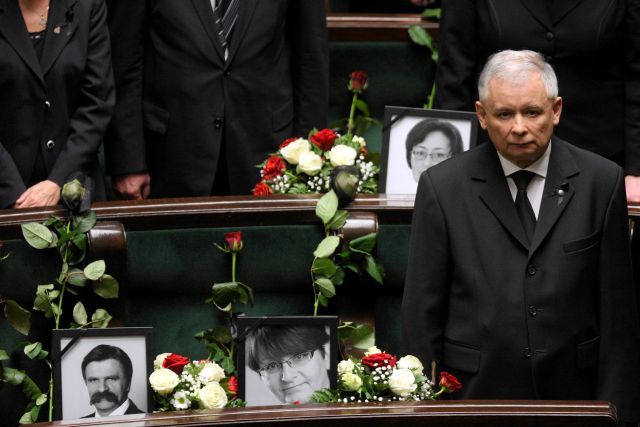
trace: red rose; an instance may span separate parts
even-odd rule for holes
[[[366,72],[362,71],[354,71],[350,73],[349,79],[350,78],[349,82],[348,89],[354,92],[361,93],[365,91],[367,87],[367,81],[368,77]]]
[[[180,375],[185,365],[189,364],[189,359],[184,356],[172,353],[166,356],[161,367],[166,368],[171,370],[177,374]]]
[[[233,253],[241,252],[243,245],[242,234],[239,230],[235,232],[227,232],[224,237],[225,241],[225,245],[226,249]]]
[[[287,139],[280,144],[279,147],[281,149],[285,147],[294,141],[298,139],[299,138],[294,137],[292,138]]]
[[[271,194],[272,192],[270,188],[267,184],[262,181],[257,184],[256,185],[252,191],[253,196],[267,196]]]
[[[285,162],[280,156],[271,156],[267,160],[263,169],[263,179],[269,180],[282,175],[282,171],[287,168]]]
[[[302,403],[298,400],[293,402],[294,405],[298,405]]]
[[[237,394],[238,387],[238,383],[236,377],[234,376],[230,376],[227,382],[227,388],[229,393],[234,395]]]
[[[396,363],[397,357],[392,355],[385,352],[371,354],[362,358],[362,363],[372,369],[383,366],[393,367]]]
[[[325,128],[315,133],[310,137],[310,141],[319,148],[323,151],[327,151],[331,149],[337,137],[336,133],[333,130]]]
[[[461,389],[462,385],[455,376],[446,372],[442,372],[440,375],[440,379],[439,384],[442,388],[444,388],[446,392],[453,392]]]

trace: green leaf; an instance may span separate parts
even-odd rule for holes
[[[370,115],[367,103],[363,100],[362,99],[358,99],[356,102],[355,106],[357,110],[361,111],[365,116],[370,116]]]
[[[441,8],[428,8],[423,11],[421,16],[425,18],[435,19],[439,20],[441,17]]]
[[[88,210],[85,214],[79,215],[74,217],[74,226],[77,231],[81,233],[86,233],[92,229],[96,222],[96,213],[92,210]]]
[[[42,344],[39,342],[34,342],[24,347],[24,351],[25,355],[31,359],[36,359],[39,355],[42,350]]]
[[[350,214],[345,210],[338,210],[336,213],[326,225],[326,228],[332,230],[338,230],[342,228],[346,222]]]
[[[221,367],[228,373],[235,373],[235,367],[234,363],[232,359],[228,357],[224,357],[222,360]]]
[[[367,349],[375,345],[375,336],[373,328],[367,324],[359,324],[352,331],[349,337],[349,340],[352,346],[359,349]]]
[[[31,313],[27,310],[22,307],[14,300],[6,300],[5,303],[4,312],[5,316],[14,329],[26,336],[29,332],[30,328],[30,321]]]
[[[374,232],[357,238],[351,241],[348,246],[352,251],[360,253],[369,254],[372,252],[375,247],[377,234]]]
[[[103,260],[99,260],[91,263],[84,268],[84,274],[87,279],[95,281],[100,279],[104,274],[106,269],[106,265]]]
[[[353,262],[347,262],[342,264],[343,268],[350,270],[359,275],[363,274],[362,273],[362,268],[357,263]]]
[[[92,283],[92,287],[95,294],[105,299],[117,298],[119,293],[119,285],[117,281],[111,276],[105,273],[100,280]]]
[[[344,281],[345,276],[345,272],[344,269],[338,266],[335,273],[331,276],[331,280],[334,285],[336,286],[340,286]]]
[[[102,309],[97,309],[92,316],[91,320],[92,320],[93,327],[98,328],[106,328],[112,318],[112,317],[106,310]]]
[[[335,296],[336,292],[335,287],[333,283],[330,279],[321,277],[316,279],[314,283],[317,285],[320,291],[325,297],[330,298]]]
[[[332,219],[336,212],[338,208],[338,198],[334,191],[331,190],[320,198],[317,204],[316,209],[316,216],[322,220],[325,225]]]
[[[232,337],[228,328],[221,325],[219,325],[210,330],[210,334],[208,334],[208,338],[218,343],[228,344],[232,342]]]
[[[87,242],[87,238],[86,234],[77,234],[79,235],[75,235],[72,239],[73,244],[81,251],[84,253],[86,250]]]
[[[413,25],[408,28],[408,33],[412,41],[417,44],[428,48],[431,50],[433,47],[433,37],[422,27],[418,25]]]
[[[87,312],[82,302],[77,302],[79,303],[76,303],[73,309],[73,318],[76,323],[80,325],[85,325],[87,322],[88,317]]]
[[[321,241],[316,249],[313,253],[314,256],[318,258],[326,258],[332,255],[340,244],[340,238],[337,236],[328,236]]]
[[[35,403],[40,406],[47,402],[47,396],[46,394],[42,394],[37,398]]]
[[[16,369],[10,368],[3,368],[2,372],[4,381],[5,381],[14,386],[20,385],[24,380],[27,377],[25,373]]]
[[[383,284],[384,273],[371,255],[366,255],[365,263],[364,267],[366,272],[378,283]]]
[[[327,307],[328,303],[328,298],[325,296],[321,294],[319,295],[318,296],[318,300],[321,306],[326,307]]]
[[[314,260],[311,268],[313,275],[322,275],[330,277],[334,275],[338,267],[336,265],[331,259],[327,258],[318,258]]]
[[[36,295],[33,308],[34,310],[43,312],[46,318],[50,318],[53,313],[53,306],[50,299],[49,292],[54,289],[54,284],[49,284],[45,285],[37,285]]]
[[[5,350],[1,349],[0,350],[0,361],[4,361],[9,360],[9,356],[7,352]]]
[[[39,223],[29,223],[20,225],[21,227],[23,236],[29,245],[37,249],[44,249],[55,246],[55,241],[53,233],[45,226]]]
[[[87,279],[83,271],[77,268],[72,268],[74,269],[69,270],[67,277],[68,282],[67,283],[77,287],[85,287],[87,283]]]
[[[29,411],[24,413],[18,422],[22,425],[25,425],[34,423],[36,420],[33,419],[31,415],[31,411]]]

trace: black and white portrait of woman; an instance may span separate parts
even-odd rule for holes
[[[429,168],[467,150],[475,144],[477,129],[477,121],[474,113],[392,107],[387,107],[385,113],[385,130],[382,151],[380,191],[389,194],[415,194],[420,175]]]
[[[314,324],[274,324],[272,325],[262,325],[253,329],[246,335],[244,349],[244,366],[245,370],[244,395],[248,405],[270,405],[308,403],[314,391],[331,387],[332,371],[335,371],[335,357],[331,351],[336,349],[331,345],[332,339],[330,325]]]

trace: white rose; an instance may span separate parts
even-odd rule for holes
[[[166,395],[170,394],[179,383],[179,376],[174,372],[168,369],[164,368],[159,369],[154,371],[149,377],[149,382],[153,390],[158,393],[162,395]]]
[[[382,351],[375,346],[371,346],[373,347],[369,347],[367,351],[365,352],[365,356],[369,356],[369,355],[381,353]]]
[[[411,370],[415,375],[422,375],[424,368],[420,360],[416,357],[412,355],[407,355],[398,360],[396,367],[398,368]]]
[[[415,378],[411,370],[407,369],[394,369],[394,370],[388,380],[389,386],[392,392],[397,396],[406,397],[416,390],[417,386],[415,382]]]
[[[355,161],[357,154],[356,150],[349,146],[345,145],[336,145],[330,150],[329,155],[331,163],[334,167],[341,166],[349,165],[353,165]]]
[[[352,391],[358,391],[361,387],[363,383],[361,378],[357,375],[351,372],[347,372],[341,376],[341,380],[343,385],[347,390]]]
[[[223,388],[216,382],[210,382],[198,391],[198,397],[200,401],[200,406],[205,409],[209,409],[222,408],[226,406],[228,400],[225,392]]]
[[[295,165],[299,163],[299,159],[302,153],[310,152],[310,145],[308,141],[302,138],[299,138],[286,146],[279,151],[288,163]]]
[[[320,171],[322,167],[322,160],[320,156],[311,151],[307,151],[300,154],[299,159],[299,167],[302,172],[310,176],[317,175]]]
[[[342,361],[338,363],[337,370],[337,371],[339,375],[343,375],[347,373],[352,373],[355,367],[354,363],[350,360],[342,360]]]
[[[209,383],[213,381],[218,382],[225,377],[224,369],[217,364],[213,362],[208,362],[202,369],[199,374],[198,377],[201,383],[205,384]]]
[[[162,368],[163,363],[166,357],[167,356],[172,353],[162,353],[157,356],[156,357],[154,361],[154,369],[158,369]]]

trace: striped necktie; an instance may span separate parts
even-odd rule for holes
[[[219,41],[226,52],[230,43],[233,29],[238,17],[238,12],[240,5],[240,0],[218,0],[217,5],[214,9],[216,28],[218,33]]]

